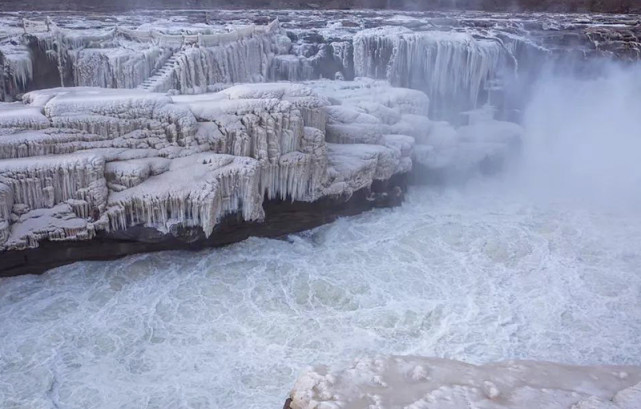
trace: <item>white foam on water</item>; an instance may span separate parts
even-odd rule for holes
[[[280,408],[296,378],[308,365],[330,363],[338,365],[355,357],[373,354],[415,354],[452,358],[477,363],[516,358],[559,361],[569,363],[641,364],[641,215],[582,209],[573,204],[536,205],[502,189],[499,182],[479,181],[463,189],[415,188],[402,208],[377,210],[282,240],[252,239],[232,246],[193,253],[167,252],[134,256],[112,262],[82,262],[52,270],[42,276],[24,276],[0,280],[0,407],[9,408]]]

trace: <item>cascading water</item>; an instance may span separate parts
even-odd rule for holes
[[[491,183],[480,183],[465,190],[414,189],[407,204],[397,210],[381,210],[345,220],[284,240],[254,239],[223,249],[194,253],[173,252],[136,256],[114,262],[84,262],[57,269],[40,277],[26,276],[0,281],[1,397],[6,402],[37,407],[85,408],[94,405],[103,408],[152,407],[209,407],[260,408],[281,406],[294,379],[307,365],[346,362],[357,356],[376,354],[419,354],[482,362],[517,358],[579,363],[639,364],[641,332],[638,316],[626,313],[637,309],[641,284],[641,226],[639,215],[620,216],[569,207],[535,206]]]

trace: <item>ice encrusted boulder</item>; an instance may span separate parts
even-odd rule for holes
[[[331,98],[320,92],[328,85],[321,81],[316,84],[267,83],[235,85],[213,93],[173,96],[141,90],[122,90],[86,87],[46,89],[25,94],[22,103],[0,104],[0,247],[8,251],[38,246],[40,240],[91,240],[99,231],[113,232],[143,225],[171,235],[179,228],[199,228],[208,237],[224,215],[235,214],[247,221],[259,221],[264,217],[263,202],[265,198],[311,202],[325,196],[347,197],[373,183],[410,170],[414,142],[411,118],[427,106],[427,98],[418,91],[396,89],[379,81],[374,88],[381,96],[377,101],[362,86],[346,87]],[[364,132],[368,123],[377,127],[374,138],[366,141],[336,137],[335,127],[343,126]]]
[[[397,408],[420,409],[463,409],[474,408],[499,409],[637,409],[641,401],[641,367],[619,366],[582,367],[530,361],[515,361],[477,366],[449,360],[411,356],[371,359],[359,359],[345,369],[335,370],[325,367],[316,368],[302,375],[297,381],[291,393],[289,407],[293,409],[360,409],[373,408],[380,409]]]
[[[366,160],[357,165],[364,169],[368,169],[367,161],[374,153],[368,146],[386,147],[376,153],[383,162],[390,163],[389,158],[396,164],[386,172],[372,172],[374,179],[381,180],[389,178],[391,174],[409,172],[412,167],[412,158],[416,141],[424,138],[424,125],[431,122],[425,115],[429,106],[429,100],[425,94],[419,91],[390,87],[386,82],[360,78],[355,81],[313,81],[305,83],[328,100],[329,104],[323,108],[327,116],[326,135],[327,142],[332,143],[331,154],[342,158],[335,166],[346,170],[356,165],[346,158],[350,155],[353,159]],[[352,192],[354,186],[360,186],[355,180],[346,184]],[[343,183],[338,180],[332,183],[335,188]],[[360,145],[361,150],[356,149]]]

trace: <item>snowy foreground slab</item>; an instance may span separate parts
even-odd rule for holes
[[[289,409],[390,409],[394,408],[417,409],[467,409],[472,408],[495,409],[503,408],[520,409],[637,409],[641,407],[641,367],[623,366],[605,366],[583,367],[531,361],[515,361],[477,366],[444,359],[405,356],[374,359],[360,359],[347,368],[338,370],[322,367],[307,372],[298,379],[290,395]]]

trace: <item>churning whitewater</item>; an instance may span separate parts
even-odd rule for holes
[[[641,303],[641,215],[617,214],[562,205],[529,204],[517,194],[507,194],[499,182],[477,181],[464,188],[416,188],[402,208],[373,211],[282,240],[252,239],[229,247],[196,253],[170,252],[133,256],[116,262],[85,262],[59,268],[40,276],[25,276],[2,280],[0,288],[0,398],[19,407],[50,408],[53,402],[64,408],[204,408],[208,407],[249,408],[280,407],[293,380],[309,365],[345,362],[362,355],[414,354],[452,358],[478,363],[516,358],[578,363],[641,364],[641,321],[637,312]]]

